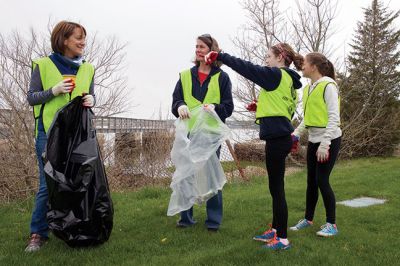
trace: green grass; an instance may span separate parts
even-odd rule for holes
[[[237,166],[235,162],[233,161],[222,161],[221,164],[224,171],[229,172],[237,170]],[[265,162],[261,161],[260,162],[244,161],[240,161],[240,167],[244,169],[245,168],[248,166],[254,166],[258,167],[265,168]],[[169,167],[168,166],[167,170],[172,173],[175,171],[175,167],[173,166]]]
[[[145,188],[135,192],[114,193],[113,198],[115,209],[114,227],[110,240],[102,246],[92,248],[72,249],[54,236],[39,253],[31,254],[24,253],[25,240],[28,233],[32,204],[32,200],[0,206],[0,265],[151,265],[391,265],[396,265],[400,260],[399,244],[400,198],[400,158],[373,158],[342,162],[334,169],[331,180],[338,201],[349,199],[360,196],[369,196],[388,199],[386,204],[356,209],[337,205],[337,223],[341,234],[332,239],[318,238],[315,234],[319,225],[323,224],[325,215],[321,197],[316,211],[315,226],[298,233],[289,232],[292,249],[287,251],[273,252],[261,248],[261,243],[250,240],[254,235],[262,232],[266,225],[271,219],[271,199],[268,191],[266,177],[256,177],[249,183],[237,183],[225,185],[224,193],[224,217],[223,224],[218,233],[208,233],[203,224],[205,217],[205,206],[195,207],[195,214],[198,224],[190,229],[175,229],[176,217],[166,217],[170,193],[169,188]],[[306,183],[305,184],[305,171],[286,177],[286,193],[289,210],[289,225],[295,224],[303,215]]]
[[[265,168],[265,162],[258,162],[244,161],[240,161],[240,166],[241,168],[245,168],[248,166],[254,166],[258,167]],[[233,161],[222,161],[221,164],[224,170],[224,171],[228,171],[237,170],[237,167],[235,162]]]

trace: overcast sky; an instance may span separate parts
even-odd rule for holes
[[[129,87],[133,89],[129,95],[137,106],[131,108],[131,112],[127,116],[138,118],[158,119],[160,106],[164,117],[170,112],[172,93],[179,76],[179,72],[192,66],[191,61],[194,55],[195,37],[204,33],[209,33],[217,39],[222,49],[234,55],[238,53],[230,40],[238,33],[239,27],[247,22],[246,13],[238,0],[129,0],[116,0],[112,1],[98,0],[71,0],[67,1],[55,0],[0,0],[1,5],[0,26],[0,32],[6,34],[15,29],[27,33],[30,27],[40,30],[45,30],[49,21],[69,20],[78,22],[85,26],[89,34],[96,32],[102,37],[114,35],[122,42],[128,43],[126,60],[128,64],[127,74]],[[363,20],[363,12],[362,7],[370,6],[371,0],[339,0],[339,13],[334,25],[338,32],[332,40],[338,48],[338,57],[349,50],[345,45],[351,40],[357,21]],[[400,1],[388,0],[383,0],[384,4],[392,10],[400,10]],[[295,0],[282,0],[279,5],[290,14],[290,7],[295,5]],[[222,67],[230,74],[234,86],[236,85],[235,74],[226,67]],[[399,18],[395,24],[400,27]]]

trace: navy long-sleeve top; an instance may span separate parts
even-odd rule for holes
[[[218,79],[220,90],[220,104],[214,103],[216,112],[222,121],[225,122],[226,118],[230,117],[233,111],[234,107],[232,96],[232,85],[228,74],[219,68],[213,66],[208,76],[205,81],[201,85],[198,76],[198,66],[191,67],[192,85],[192,94],[195,98],[201,102],[203,102],[205,98],[206,94],[208,90],[208,85],[212,76],[220,71],[219,81]],[[173,94],[172,111],[175,117],[179,117],[178,108],[182,105],[187,105],[184,100],[182,84],[180,78],[176,84]]]
[[[277,89],[280,84],[282,76],[280,68],[256,65],[250,62],[230,55],[226,53],[219,53],[217,59],[234,70],[239,74],[255,83],[263,89],[270,91]],[[294,129],[289,119],[285,117],[265,117],[260,119],[260,139],[266,140],[289,135],[294,131]],[[293,85],[296,90],[302,87],[299,74],[293,70],[288,68],[283,68],[291,77],[293,81]]]

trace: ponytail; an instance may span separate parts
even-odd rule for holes
[[[335,70],[333,65],[332,62],[327,59],[323,54],[315,52],[306,55],[307,60],[311,64],[316,66],[319,72],[322,76],[326,76],[331,78],[334,80],[336,79]]]
[[[290,45],[286,43],[278,43],[278,44],[271,47],[271,49],[275,56],[279,56],[280,54],[284,59],[286,68],[287,67],[288,67],[293,63],[298,71],[302,70],[303,62],[304,62],[304,58],[301,54],[296,53]]]
[[[326,65],[327,63],[326,73],[321,73],[322,75],[327,76],[333,79],[334,80],[336,80],[336,77],[334,67],[332,63],[332,62],[327,59]]]
[[[301,55],[297,53],[296,52],[293,59],[293,63],[297,70],[300,71],[302,70],[304,61],[304,57]]]

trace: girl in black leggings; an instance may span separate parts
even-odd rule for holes
[[[337,86],[335,80],[334,68],[331,62],[323,55],[319,53],[310,53],[305,58],[303,69],[303,76],[311,79],[312,85],[304,87],[303,98],[304,119],[295,131],[294,135],[299,136],[307,129],[309,135],[309,139],[307,153],[307,183],[305,216],[297,224],[289,228],[295,232],[313,225],[314,214],[320,189],[322,196],[326,211],[326,222],[316,234],[320,236],[329,237],[338,234],[335,209],[336,205],[335,196],[329,182],[330,174],[334,166],[339,152],[342,133],[340,127],[339,102],[340,100]]]
[[[220,61],[231,68],[244,77],[255,83],[261,87],[258,99],[257,106],[253,105],[256,110],[256,121],[260,126],[260,139],[266,140],[266,163],[269,181],[269,187],[272,198],[273,215],[271,228],[261,235],[254,237],[255,240],[267,242],[264,247],[272,250],[283,249],[288,249],[290,246],[287,236],[287,225],[288,213],[284,188],[285,159],[292,147],[292,139],[291,134],[294,130],[291,124],[291,120],[296,109],[297,97],[297,89],[301,88],[300,76],[293,70],[288,67],[293,63],[298,70],[302,68],[303,57],[293,51],[293,50],[287,43],[280,43],[271,47],[267,53],[266,66],[256,65],[250,62],[232,56],[226,53],[221,53],[212,52],[206,55],[206,61],[211,63],[215,60]]]

